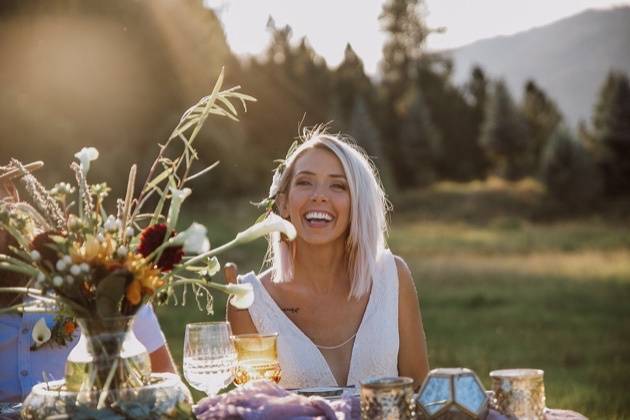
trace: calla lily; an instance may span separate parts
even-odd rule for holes
[[[46,323],[44,318],[40,318],[36,323],[33,328],[32,333],[32,338],[36,347],[40,346],[47,342],[51,337],[51,332]]]
[[[99,153],[97,149],[93,147],[84,147],[74,155],[80,162],[81,167],[84,175],[87,175],[90,167],[90,162],[95,160],[99,157]]]
[[[210,248],[210,244],[207,235],[207,230],[205,226],[195,222],[191,224],[189,228],[173,237],[173,243],[183,245],[184,254],[201,254],[207,252]]]
[[[176,188],[171,186],[170,188],[171,194],[171,198],[170,205],[167,218],[167,222],[170,227],[174,228],[177,222],[178,217],[181,206],[184,200],[191,194],[192,190],[189,188],[185,188],[180,190]]]
[[[230,304],[238,309],[247,309],[253,304],[254,300],[254,295],[253,286],[250,284],[227,284],[227,289],[228,293],[232,295],[230,299]]]
[[[270,213],[266,219],[237,234],[236,239],[236,243],[244,243],[249,242],[277,231],[285,236],[290,240],[294,240],[297,234],[295,227],[288,221],[274,213]]]
[[[211,287],[220,290],[225,293],[231,295],[229,302],[230,304],[238,309],[246,309],[250,307],[254,300],[254,293],[252,285],[247,283],[239,284],[235,284],[231,283],[227,284],[223,284],[211,283]]]

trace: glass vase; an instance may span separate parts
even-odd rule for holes
[[[126,389],[138,388],[148,384],[151,376],[151,365],[149,355],[145,347],[138,340],[132,330],[133,317],[117,317],[113,318],[92,318],[76,319],[82,332],[79,341],[68,356],[65,369],[65,384],[68,391],[79,393],[79,399],[82,404],[103,406],[108,401],[115,401],[117,392]],[[94,395],[99,395],[99,401],[90,401]]]

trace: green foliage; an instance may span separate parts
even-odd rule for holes
[[[566,128],[560,127],[554,132],[545,148],[541,164],[541,174],[543,181],[554,198],[569,205],[583,208],[589,206],[601,191],[601,178],[592,158],[586,149],[572,137]]]
[[[621,73],[611,72],[608,76],[601,90],[593,115],[593,147],[596,161],[603,173],[606,191],[610,195],[630,195],[630,143],[630,83],[627,76]]]
[[[364,71],[363,63],[352,48],[350,44],[347,44],[344,55],[344,59],[339,66],[333,73],[333,90],[334,94],[333,98],[336,102],[333,107],[333,111],[334,119],[340,121],[345,125],[349,122],[354,111],[355,103],[358,98],[365,102],[365,106],[371,110],[376,106],[375,95],[375,91],[370,80]]]
[[[498,174],[510,180],[520,179],[524,174],[524,159],[528,147],[526,126],[522,117],[516,108],[504,81],[495,82],[493,93],[487,101],[485,117],[480,138],[480,142],[491,158]]]
[[[452,65],[450,61],[439,56],[432,55],[426,56],[418,64],[418,84],[430,111],[431,121],[440,135],[441,154],[436,157],[435,165],[439,176],[444,179],[467,180],[484,177],[486,164],[484,153],[478,142],[478,124],[475,120],[476,107],[467,102],[465,95],[465,90],[460,90],[453,85],[451,79]]]
[[[433,181],[435,175],[433,163],[440,152],[440,139],[439,134],[433,125],[425,102],[422,93],[417,89],[406,100],[402,105],[399,112],[401,116],[400,129],[396,154],[393,162],[398,178],[398,185],[402,188],[408,188],[426,185]]]
[[[521,107],[521,111],[524,115],[528,130],[529,140],[525,159],[527,159],[525,171],[529,174],[534,174],[542,157],[542,153],[546,143],[550,138],[557,126],[562,120],[562,116],[556,105],[534,81],[530,80],[525,85],[524,99]]]

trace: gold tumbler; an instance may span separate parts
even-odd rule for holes
[[[415,405],[413,389],[413,379],[406,377],[382,377],[368,380],[360,383],[361,389],[360,394],[361,416],[363,420],[371,419],[396,420],[410,420],[415,418]]]
[[[545,407],[545,394],[543,377],[544,373],[542,370],[534,369],[504,369],[490,372],[490,376],[492,379],[492,388],[494,392],[494,400],[492,404],[496,409],[506,416],[520,420],[543,420]]]

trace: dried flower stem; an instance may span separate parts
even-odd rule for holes
[[[27,191],[31,196],[44,217],[52,224],[61,229],[65,228],[65,220],[63,212],[54,198],[50,195],[46,189],[30,172],[18,159],[11,159],[11,164],[22,173],[22,180]]]
[[[79,164],[73,162],[70,166],[75,173],[75,177],[77,181],[79,188],[79,193],[80,197],[79,204],[79,214],[80,218],[84,219],[84,214],[92,214],[94,210],[93,202],[85,176]]]

